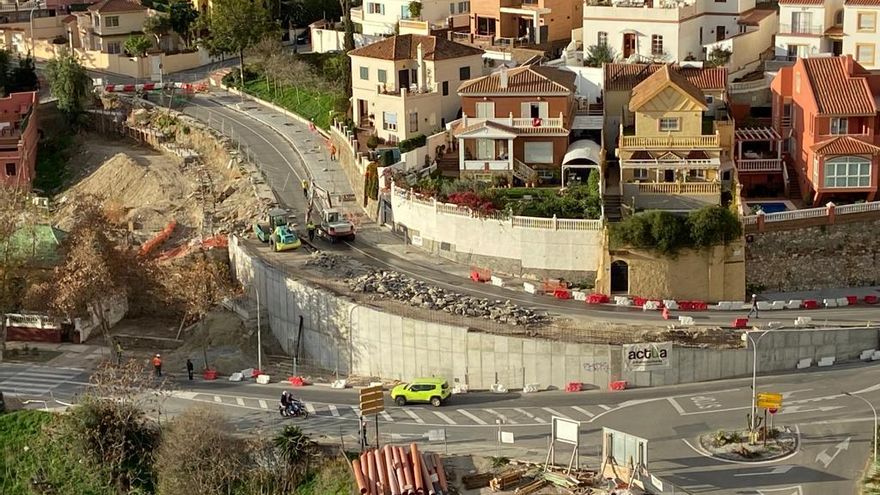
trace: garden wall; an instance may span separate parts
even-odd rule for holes
[[[473,216],[467,208],[414,198],[401,188],[392,187],[392,208],[396,230],[405,234],[408,243],[439,256],[464,264],[474,265],[515,276],[563,278],[570,281],[586,281],[593,284],[604,248],[604,232],[601,220],[578,220],[501,216],[493,218]]]

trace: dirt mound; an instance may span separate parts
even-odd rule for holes
[[[195,225],[198,221],[194,211],[199,207],[191,198],[193,187],[173,160],[160,154],[139,149],[137,154],[117,153],[105,161],[89,175],[67,191],[65,199],[84,194],[92,194],[106,198],[105,205],[109,213],[120,217],[120,222],[134,222],[136,229],[149,232],[160,230],[173,218],[183,225]],[[71,225],[69,201],[62,200],[64,204],[58,214],[58,225],[62,230]]]

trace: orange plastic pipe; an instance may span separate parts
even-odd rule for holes
[[[360,495],[366,495],[368,491],[363,475],[361,464],[359,459],[355,459],[352,463],[352,467]]]
[[[406,453],[403,447],[397,447],[399,457],[403,468],[405,481],[405,491],[408,495],[413,493],[415,489],[414,478],[412,466]]]
[[[434,464],[435,468],[437,472],[441,489],[445,494],[448,490],[448,485],[443,465],[439,455],[436,453],[433,454]]]
[[[423,454],[419,453],[418,455],[419,465],[420,466],[424,482],[424,493],[431,495],[436,495],[431,477],[424,458],[423,459]]]
[[[410,447],[410,455],[413,467],[414,481],[416,492],[420,494],[425,494],[425,482],[422,470],[420,457],[416,443],[412,443]]]
[[[370,495],[379,495],[378,492],[376,483],[377,481],[377,477],[375,461],[372,451],[368,451],[366,455],[368,464],[369,476],[369,483]]]
[[[386,464],[387,477],[388,481],[388,492],[392,495],[400,495],[400,485],[396,476],[395,463],[391,447],[387,444],[384,448],[384,456]]]
[[[389,493],[388,487],[387,470],[384,457],[384,451],[380,449],[374,452],[377,468],[378,479],[380,483],[379,491],[380,495],[388,495]]]

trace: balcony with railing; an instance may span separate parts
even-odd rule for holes
[[[635,131],[634,127],[620,125],[620,137],[619,148],[627,150],[664,150],[687,149],[709,149],[720,148],[721,144],[720,134],[716,131],[713,135],[693,135],[689,136],[671,132],[663,136],[642,136],[634,135]]]
[[[350,15],[352,22],[363,22],[364,18],[364,12],[363,7],[356,7],[350,9]]]
[[[825,30],[823,25],[815,23],[807,24],[803,23],[799,24],[781,23],[779,25],[779,34],[786,35],[813,35],[818,36],[824,34]]]
[[[416,84],[399,88],[398,88],[393,84],[379,84],[377,87],[377,93],[381,95],[393,96],[406,98],[421,97],[440,94],[438,85],[434,84],[424,87],[420,87]]]
[[[511,115],[507,117],[482,118],[470,117],[465,115],[459,120],[450,124],[454,127],[459,121],[462,128],[476,126],[489,122],[517,129],[534,129],[539,130],[544,129],[551,130],[564,129],[564,119],[560,114],[560,117],[534,118],[516,118]]]
[[[697,209],[709,205],[717,205],[721,203],[721,184],[717,182],[695,182],[679,181],[677,182],[651,182],[629,183],[623,184],[623,200],[627,205],[635,210],[656,209],[678,211],[687,211]]]
[[[692,17],[700,13],[700,3],[692,1],[658,0],[587,0],[584,10],[584,17],[623,18],[633,18],[653,21],[678,22],[684,19]]]

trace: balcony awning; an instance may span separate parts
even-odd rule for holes
[[[553,11],[549,8],[527,8],[505,7],[500,7],[500,13],[523,15],[532,17],[536,13],[539,15],[544,15],[549,14]]]
[[[515,129],[490,121],[483,121],[475,124],[453,130],[453,135],[457,138],[468,138],[473,139],[477,138],[496,139],[513,139],[517,137],[517,133]]]
[[[769,127],[762,127],[758,128],[741,128],[735,130],[735,137],[737,141],[745,142],[754,141],[777,141],[782,139],[781,135],[774,129]]]
[[[601,158],[601,146],[592,140],[586,139],[581,139],[570,144],[562,160],[562,165],[572,164],[577,161],[587,160],[599,166]]]

